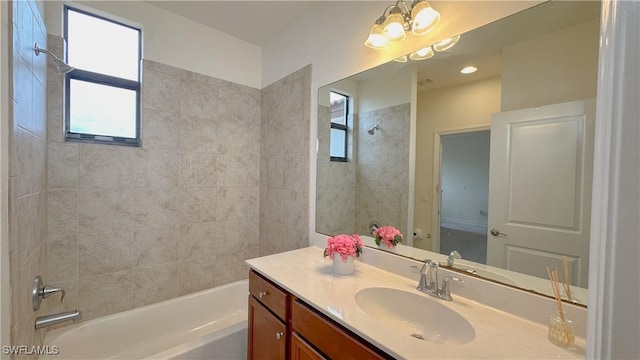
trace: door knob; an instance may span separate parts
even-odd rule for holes
[[[496,237],[499,236],[507,237],[508,235],[499,231],[498,229],[494,228],[493,227],[490,231],[491,235]]]
[[[281,339],[284,334],[282,333],[284,332],[276,332],[276,337],[278,340]]]

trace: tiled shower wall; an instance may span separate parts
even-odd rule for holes
[[[309,222],[309,203],[308,199],[309,169],[310,94],[311,90],[311,66],[307,66],[263,89],[261,105],[261,156],[260,202],[260,255],[266,255],[308,246]]]
[[[359,125],[357,151],[356,188],[356,231],[361,234],[369,234],[368,226],[371,221],[378,221],[381,226],[392,225],[399,229],[403,234],[405,239],[412,234],[407,230],[408,204],[409,171],[410,119],[410,104],[404,104],[358,114]],[[371,136],[367,131],[377,124],[381,127]]]
[[[145,60],[142,91],[142,147],[138,148],[80,143],[64,142],[62,105],[63,91],[62,77],[51,77],[49,83],[48,186],[49,190],[47,242],[48,252],[48,283],[67,289],[67,301],[54,310],[80,309],[85,320],[141,306],[245,278],[247,273],[244,260],[260,255],[259,228],[261,117],[261,94],[259,90]],[[49,36],[49,45],[55,53],[62,53],[62,38]],[[307,244],[306,236],[299,241]]]
[[[43,55],[38,56],[34,54],[33,47],[36,42],[43,47],[47,46],[45,26],[35,3],[31,1],[15,1],[10,3],[12,8],[12,18],[13,55],[12,59],[13,85],[12,97],[13,109],[12,135],[10,133],[10,182],[9,193],[10,225],[9,234],[11,302],[11,345],[41,345],[46,330],[34,330],[35,317],[47,314],[46,302],[37,312],[32,311],[31,290],[35,275],[46,276],[46,232],[47,210],[46,167],[46,141],[47,135],[46,110],[47,57]],[[29,358],[24,353],[15,358]]]
[[[338,162],[330,161],[330,149],[331,117],[330,107],[318,105],[318,136],[317,169],[316,180],[317,184],[316,209],[316,231],[327,235],[348,234],[355,234],[355,225],[356,163],[357,156],[353,151],[353,145],[357,140],[356,135],[358,130],[357,121],[357,114],[347,122],[352,125],[348,143],[348,162]]]

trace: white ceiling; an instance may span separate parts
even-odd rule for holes
[[[199,23],[226,33],[258,46],[262,46],[292,23],[302,14],[308,11],[315,5],[317,1],[246,1],[242,0],[230,1],[197,1],[177,0],[167,1],[162,0],[158,1],[145,1],[148,3]]]

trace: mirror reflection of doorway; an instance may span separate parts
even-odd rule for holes
[[[486,264],[487,254],[487,234],[490,148],[490,130],[484,130],[442,135],[440,139],[441,148],[440,193],[439,253],[447,255],[454,250],[459,252],[464,259]]]

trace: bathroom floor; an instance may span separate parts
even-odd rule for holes
[[[484,264],[486,264],[487,250],[487,238],[486,234],[481,234],[442,227],[440,229],[440,253],[447,255],[453,250],[457,250],[462,256],[462,258],[468,260]]]

